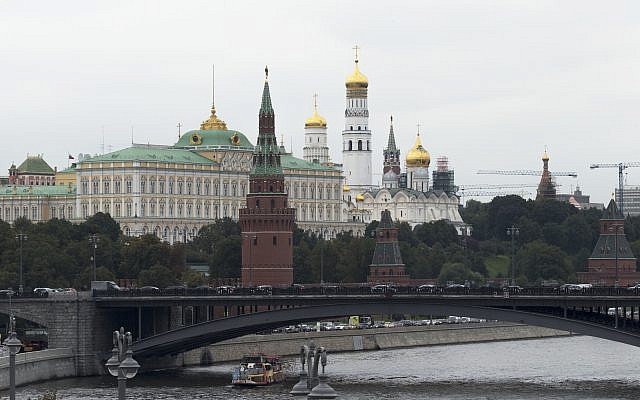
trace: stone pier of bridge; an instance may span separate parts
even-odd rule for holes
[[[7,318],[11,312],[16,318],[20,327],[20,319],[34,323],[46,329],[48,336],[48,349],[66,348],[72,351],[76,376],[88,376],[106,374],[104,363],[111,354],[113,331],[122,327],[131,332],[135,340],[175,329],[184,324],[183,306],[111,308],[98,307],[90,294],[81,292],[77,294],[44,298],[13,298],[10,306],[8,300],[0,301],[0,318]],[[181,362],[175,355],[158,361],[156,367],[170,367]]]

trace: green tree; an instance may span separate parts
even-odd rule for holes
[[[540,241],[535,241],[525,245],[517,254],[516,263],[516,269],[519,275],[524,276],[529,283],[534,283],[539,284],[543,280],[552,280],[567,281],[573,272],[566,253],[559,248]]]
[[[458,262],[456,263],[445,263],[442,268],[440,273],[438,276],[438,280],[441,284],[445,284],[449,282],[463,283],[468,281],[473,282],[479,283],[482,279],[482,275],[476,272],[474,272],[463,263]]]
[[[146,270],[141,271],[138,276],[138,286],[146,286],[148,285],[163,288],[176,284],[177,280],[175,275],[173,271],[167,267],[162,265],[155,265],[150,268]]]

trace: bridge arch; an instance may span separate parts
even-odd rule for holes
[[[305,322],[346,316],[367,314],[376,315],[408,314],[419,315],[458,315],[525,324],[567,331],[601,338],[640,347],[640,336],[599,324],[549,315],[511,309],[464,305],[426,304],[391,302],[381,299],[362,304],[346,303],[303,307],[261,312],[209,321],[170,331],[144,339],[133,344],[133,351],[138,357],[159,356],[180,353],[222,341],[269,329]]]

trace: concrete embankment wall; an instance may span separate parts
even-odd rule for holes
[[[60,348],[56,349],[51,349],[34,352],[20,353],[16,355],[16,386],[45,380],[76,376],[76,371],[72,349],[68,348]],[[9,388],[9,356],[4,357],[0,357],[0,390],[4,390]]]
[[[184,353],[182,362],[184,366],[203,365],[214,362],[234,361],[249,353],[260,352],[285,356],[298,355],[301,347],[309,338],[333,352],[376,350],[409,347],[510,340],[535,339],[571,335],[568,332],[519,324],[497,322],[493,323],[454,325],[445,325],[357,330],[264,335],[250,335],[212,345]]]

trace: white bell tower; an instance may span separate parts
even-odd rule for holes
[[[358,54],[359,46],[354,46],[356,54],[354,71],[345,81],[346,93],[345,127],[342,133],[343,143],[343,173],[352,190],[361,193],[372,188],[372,150],[373,146],[371,133],[368,123],[369,114],[367,101],[368,81],[367,77],[358,70]]]

